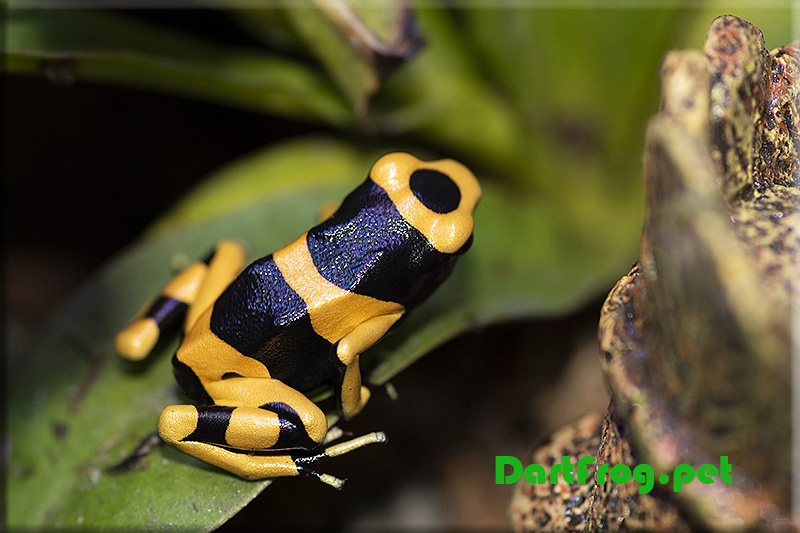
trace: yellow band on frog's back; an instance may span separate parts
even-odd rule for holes
[[[404,309],[401,304],[380,300],[369,296],[353,293],[339,287],[324,278],[316,268],[308,248],[307,232],[293,242],[273,254],[273,259],[288,285],[302,298],[306,305],[312,326],[316,333],[331,343],[334,344],[360,324],[373,317],[395,313]]]

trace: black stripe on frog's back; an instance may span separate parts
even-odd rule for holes
[[[280,332],[308,315],[305,301],[286,283],[271,255],[252,263],[231,283],[215,302],[210,321],[211,332],[244,355],[250,356],[258,351],[265,342],[279,334]]]
[[[342,289],[381,300],[403,304],[407,308],[427,296],[450,272],[453,255],[437,251],[421,232],[404,219],[384,189],[369,178],[348,196],[334,215],[308,232],[307,245],[315,266],[322,276]]]
[[[300,390],[313,388],[331,377],[334,369],[328,359],[332,344],[316,334],[312,326],[305,302],[288,284],[270,255],[254,262],[243,271],[220,296],[214,305],[210,322],[211,332],[244,355],[259,360],[266,366],[272,377]]]

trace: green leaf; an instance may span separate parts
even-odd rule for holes
[[[249,209],[146,240],[112,261],[86,286],[79,297],[61,312],[23,367],[10,369],[14,378],[10,383],[8,424],[11,453],[8,470],[8,522],[12,528],[46,529],[82,526],[92,530],[159,528],[169,526],[197,530],[214,529],[267,486],[267,482],[247,482],[206,466],[170,448],[162,446],[148,455],[142,468],[115,475],[106,471],[127,456],[144,436],[155,430],[158,413],[165,405],[182,402],[171,376],[170,356],[177,343],[166,343],[153,354],[152,363],[133,373],[124,367],[113,352],[113,336],[172,273],[170,263],[204,255],[217,239],[233,236],[244,241],[250,250],[271,250],[302,232],[314,220],[317,203],[341,196],[343,186],[281,194]]]
[[[206,220],[224,213],[242,209],[271,197],[291,192],[300,193],[323,186],[340,184],[343,176],[366,176],[366,170],[382,152],[360,152],[346,144],[335,142],[325,137],[313,137],[295,139],[264,148],[242,157],[226,165],[185,195],[170,211],[159,219],[148,231],[148,235],[158,234],[173,228]]]
[[[11,528],[47,529],[79,526],[94,530],[176,527],[204,531],[218,526],[259,493],[269,482],[246,482],[165,446],[151,451],[137,468],[117,475],[107,471],[130,454],[144,437],[155,430],[159,411],[168,404],[183,403],[172,377],[169,358],[178,344],[174,341],[160,345],[148,364],[132,368],[119,361],[113,351],[113,336],[174,272],[172,266],[202,256],[220,238],[236,238],[245,244],[250,260],[273,251],[313,225],[323,201],[340,201],[347,192],[361,182],[378,151],[356,151],[347,145],[311,139],[295,141],[250,156],[219,172],[175,209],[182,214],[107,264],[55,319],[32,354],[10,370],[8,407],[8,522]],[[483,179],[484,195],[476,213],[475,246],[458,263],[452,278],[411,315],[407,323],[364,355],[365,378],[372,384],[383,383],[423,354],[470,327],[569,310],[610,283],[621,267],[610,259],[605,265],[579,263],[547,206]],[[290,187],[280,179],[273,192],[258,184],[262,167],[291,169],[300,183]],[[222,199],[214,217],[201,217],[192,205]],[[334,460],[324,466],[336,473]],[[318,176],[324,184],[312,186]]]
[[[469,38],[448,10],[424,7],[416,10],[422,33],[429,37],[427,45],[418,58],[391,77],[373,103],[372,119],[379,131],[392,135],[402,134],[416,138],[438,147],[447,153],[478,162],[491,172],[500,172],[503,178],[518,181],[515,164],[519,154],[525,151],[526,134],[518,113],[503,95],[494,90],[479,70],[465,43]]]
[[[354,117],[348,106],[320,73],[300,62],[270,54],[262,49],[241,49],[209,42],[111,12],[83,10],[66,11],[49,9],[31,10],[8,10],[5,48],[6,68],[14,73],[57,75],[63,78],[117,83],[122,85],[185,95],[244,108],[307,119],[319,120],[341,126],[353,123]]]

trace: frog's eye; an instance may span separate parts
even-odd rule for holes
[[[458,208],[461,198],[461,194],[459,188],[450,177],[443,173],[432,169],[417,169],[410,175],[409,185],[416,198],[426,207],[435,213],[442,214],[450,213]]]

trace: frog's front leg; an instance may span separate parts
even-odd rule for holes
[[[381,339],[402,316],[404,312],[400,311],[395,313],[377,316],[365,321],[351,331],[337,343],[335,352],[337,360],[338,378],[334,383],[334,393],[341,412],[345,418],[351,418],[361,411],[369,399],[370,395],[369,389],[361,385],[360,354]]]
[[[324,441],[327,431],[327,421],[321,410],[303,394],[277,380],[266,378],[232,378],[207,384],[208,393],[217,400],[217,405],[177,405],[164,408],[159,421],[159,433],[164,440],[186,453],[247,479],[257,479],[303,475],[316,478],[339,489],[343,482],[337,478],[314,471],[308,465],[325,458],[343,454],[371,443],[385,441],[385,434],[377,432],[314,452]]]

